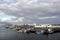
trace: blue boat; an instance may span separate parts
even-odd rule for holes
[[[42,29],[41,31],[37,31],[36,34],[44,34],[44,31]]]

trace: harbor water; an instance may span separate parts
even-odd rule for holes
[[[0,27],[0,40],[60,40],[60,33],[48,34],[41,35],[41,34],[29,33],[20,33],[15,31],[11,29],[7,29],[4,27]]]

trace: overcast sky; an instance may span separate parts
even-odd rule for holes
[[[14,23],[27,24],[32,24],[30,23],[34,24],[32,23],[41,24],[59,24],[60,22],[60,0],[0,0],[0,22],[5,22]]]

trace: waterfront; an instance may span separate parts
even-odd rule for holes
[[[47,35],[43,35],[32,33],[26,34],[28,33],[20,33],[15,31],[11,29],[7,29],[4,27],[0,27],[0,40],[60,40],[60,33],[49,34]]]

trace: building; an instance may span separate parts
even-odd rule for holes
[[[41,28],[46,27],[52,27],[52,28],[56,27],[60,27],[60,24],[38,24],[40,25],[35,25],[35,27],[43,27]]]

